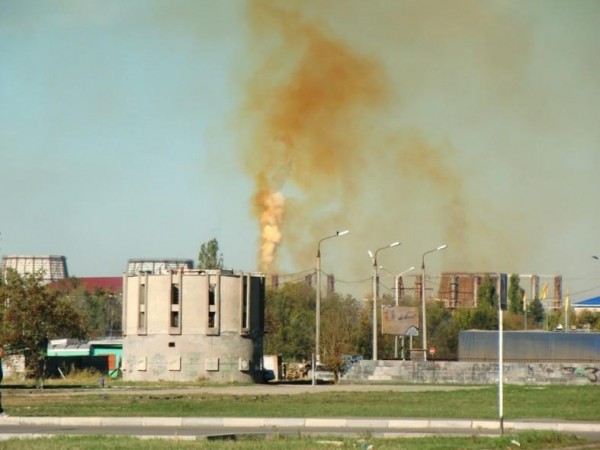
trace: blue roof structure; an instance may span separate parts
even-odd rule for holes
[[[573,307],[596,307],[600,308],[600,296],[596,297],[595,297],[585,300],[573,304]]]

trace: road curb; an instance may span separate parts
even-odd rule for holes
[[[137,427],[164,427],[169,428],[192,427],[241,428],[258,428],[271,430],[291,428],[313,428],[322,429],[345,428],[349,430],[378,430],[384,432],[401,432],[413,430],[422,431],[429,430],[460,429],[470,431],[484,430],[492,432],[500,430],[499,420],[441,419],[408,419],[386,418],[279,418],[257,417],[253,418],[237,417],[53,417],[11,416],[0,419],[0,425],[74,426],[105,427],[111,426],[122,427],[132,426]],[[562,432],[600,432],[600,422],[579,422],[534,420],[520,421],[504,421],[504,431],[547,430]]]

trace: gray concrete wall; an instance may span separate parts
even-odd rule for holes
[[[496,384],[498,380],[498,364],[490,362],[414,361],[372,361],[366,360],[357,363],[341,378],[341,382],[379,382],[383,381],[413,383],[475,384]],[[596,384],[600,385],[600,363],[511,363],[503,363],[504,382],[511,384]]]
[[[251,362],[251,369],[257,369],[252,362],[253,344],[252,339],[241,339],[238,333],[223,333],[217,336],[182,336],[154,335],[137,338],[128,339],[124,347],[123,370],[124,379],[130,381],[186,381],[209,380],[219,382],[250,382],[255,381],[253,377],[257,370],[240,371],[240,359],[245,359]]]

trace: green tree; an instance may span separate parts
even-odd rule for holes
[[[510,277],[508,292],[508,309],[511,313],[518,314],[522,313],[523,309],[523,303],[524,289],[521,288],[519,282],[519,276],[516,274],[512,274]]]
[[[436,301],[429,301],[426,305],[426,309],[428,341],[428,347],[434,346],[436,350],[435,358],[447,358],[451,357],[450,342],[449,337],[451,326],[451,321],[452,315],[442,302]],[[427,351],[430,349],[424,349]]]
[[[47,346],[50,339],[61,338],[82,338],[85,334],[82,316],[72,303],[60,296],[59,292],[42,283],[42,273],[19,275],[15,270],[7,270],[5,283],[0,290],[0,309],[2,309],[2,328],[0,332],[0,343],[10,350],[23,351],[26,357],[26,364],[31,373],[38,381],[38,387],[43,387]]]
[[[546,316],[544,308],[542,303],[539,298],[536,297],[530,304],[528,309],[528,313],[536,325],[540,328],[544,321]]]
[[[287,283],[276,289],[268,289],[266,293],[265,306],[265,335],[264,348],[265,354],[280,354],[285,359],[292,361],[299,361],[303,359],[309,361],[314,350],[315,328],[315,292],[312,287],[304,283]]]
[[[359,329],[361,305],[354,299],[350,295],[344,298],[337,294],[333,294],[324,299],[321,309],[321,325],[320,346],[321,360],[324,365],[334,372],[337,380],[346,362],[343,357],[344,355],[353,354],[356,347],[357,330]]]
[[[497,313],[498,295],[496,291],[496,287],[493,279],[488,276],[486,276],[478,290],[478,305],[472,312],[470,316],[470,328],[474,329],[487,330],[497,329],[498,322],[497,317]]]
[[[356,332],[354,354],[359,354],[366,358],[372,358],[373,353],[372,342],[372,313],[373,307],[372,300],[368,300],[360,309],[359,314],[359,320]]]
[[[496,308],[498,303],[498,294],[497,294],[495,281],[490,277],[486,275],[483,280],[481,285],[478,289],[478,306],[485,307]]]
[[[448,333],[446,338],[447,342],[447,359],[458,359],[458,352],[459,334],[461,330],[467,330],[472,328],[472,316],[473,310],[470,308],[460,308],[452,312],[452,317],[448,329]]]
[[[223,260],[223,255],[219,253],[219,245],[217,239],[213,238],[207,242],[202,244],[200,250],[198,258],[198,269],[224,269]]]
[[[85,337],[89,339],[110,336],[120,336],[122,333],[122,296],[100,287],[96,287],[93,292],[89,292],[80,282],[77,278],[70,278],[67,283],[63,283],[60,288],[60,294],[65,300],[70,301],[81,314],[84,320],[85,333]]]

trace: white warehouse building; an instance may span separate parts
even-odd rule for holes
[[[246,274],[225,270],[192,270],[181,268],[168,273],[154,274],[141,272],[137,275],[125,274],[123,285],[123,379],[129,381],[187,381],[206,380],[222,382],[255,382],[261,380],[263,347],[265,280],[264,274]]]

